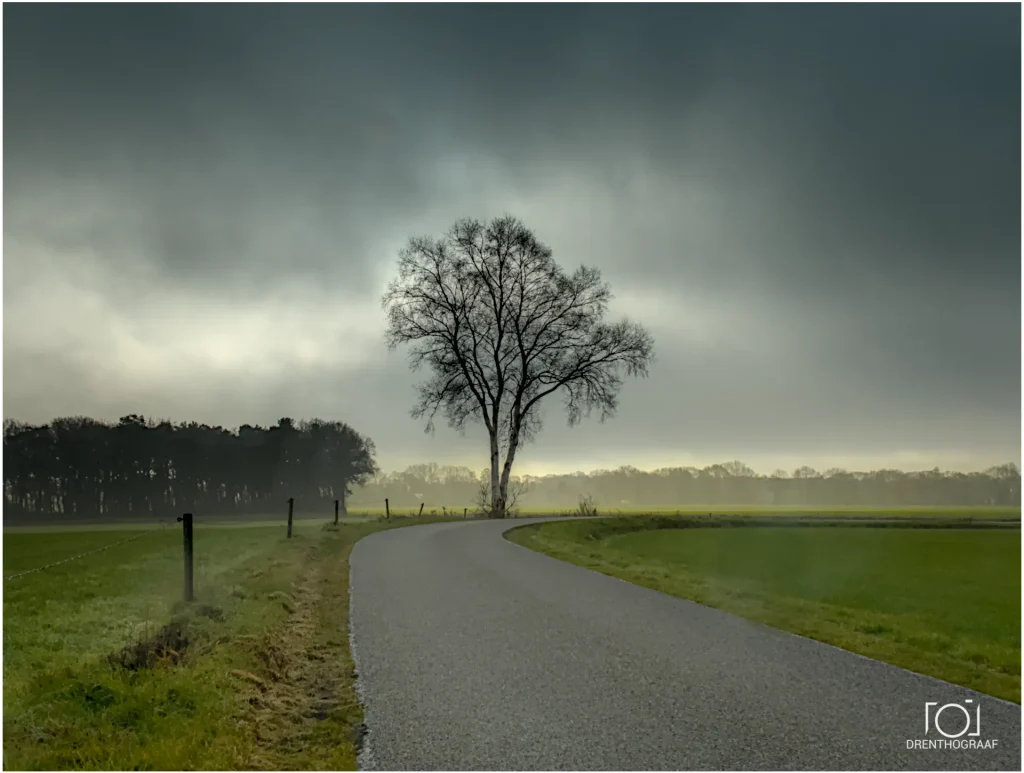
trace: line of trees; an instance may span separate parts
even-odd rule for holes
[[[769,475],[759,474],[739,461],[699,468],[684,467],[642,471],[632,467],[583,473],[513,478],[514,487],[522,492],[517,503],[522,507],[561,510],[575,507],[581,496],[589,496],[603,509],[700,505],[900,507],[904,506],[1021,506],[1021,472],[1012,462],[983,472],[965,473],[937,470],[910,472],[888,469],[857,473],[833,468],[822,473],[805,466],[790,473],[779,470]],[[478,474],[465,467],[426,464],[413,466],[404,471],[376,475],[352,497],[352,507],[378,506],[386,496],[395,507],[415,507],[422,501],[429,507],[463,507],[477,501],[489,478],[489,469]]]
[[[60,515],[72,518],[113,516],[164,517],[190,510],[213,513],[262,513],[279,509],[283,500],[295,496],[298,509],[329,508],[336,497],[344,508],[351,489],[377,473],[373,442],[342,422],[316,419],[297,422],[287,417],[270,427],[245,425],[236,430],[192,422],[175,424],[130,414],[113,424],[82,417],[59,418],[40,427],[11,420],[4,421],[3,460],[5,519],[37,515]]]
[[[55,516],[74,518],[117,517],[168,517],[188,511],[223,514],[259,514],[279,511],[288,496],[296,499],[298,511],[330,511],[335,498],[352,507],[380,507],[387,497],[393,507],[471,508],[489,500],[491,469],[476,472],[466,467],[432,464],[415,465],[400,472],[381,473],[376,466],[374,443],[340,421],[282,419],[270,427],[245,425],[235,430],[205,424],[157,422],[132,414],[113,424],[82,417],[62,418],[40,426],[6,420],[3,426],[4,519]],[[739,461],[700,468],[686,467],[642,471],[632,467],[562,475],[514,477],[511,481],[521,507],[560,510],[575,507],[581,496],[590,496],[603,509],[699,505],[852,506],[1021,506],[1021,472],[1013,462],[976,473],[884,470],[857,473],[834,469],[820,473],[806,466],[790,473],[759,474]]]

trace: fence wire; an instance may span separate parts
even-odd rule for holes
[[[136,536],[105,545],[101,547],[78,554],[62,560],[10,575],[3,578],[5,582],[10,580],[47,569],[76,560],[95,553],[145,537],[163,532],[160,530],[153,530],[155,531],[136,535]]]

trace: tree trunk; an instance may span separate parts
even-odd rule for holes
[[[490,436],[491,458],[490,472],[491,496],[491,510],[490,517],[497,518],[503,518],[505,514],[504,500],[501,495],[502,493],[499,483],[499,448],[497,435],[497,431],[491,431]]]
[[[508,503],[508,488],[510,477],[510,473],[518,445],[518,430],[514,430],[511,437],[508,450],[502,471],[499,486],[500,498],[503,505],[503,515]]]

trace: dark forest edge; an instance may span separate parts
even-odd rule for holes
[[[154,421],[132,414],[114,424],[83,417],[58,418],[43,426],[4,420],[4,521],[58,516],[73,520],[92,518],[166,518],[188,510],[209,514],[256,516],[281,511],[284,500],[294,496],[298,513],[330,512],[334,498],[340,500],[342,510],[381,507],[386,497],[394,507],[471,508],[487,487],[489,472],[477,473],[463,466],[424,464],[385,474],[377,468],[374,442],[340,421],[282,419],[270,427],[244,425],[235,430],[193,422]],[[576,507],[581,497],[589,497],[604,510],[710,505],[769,507],[1020,507],[1020,468],[1012,462],[980,472],[878,470],[858,473],[835,469],[819,472],[805,466],[791,473],[759,474],[739,461],[701,467],[683,467],[644,471],[631,467],[574,474],[513,477],[520,508],[561,510]]]

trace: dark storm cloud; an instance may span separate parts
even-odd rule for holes
[[[151,236],[170,260],[197,255],[208,240],[224,259],[230,257],[232,198],[244,193],[248,210],[295,193],[324,200],[324,219],[406,209],[429,192],[429,181],[416,178],[415,165],[426,154],[475,146],[502,159],[513,179],[535,175],[545,168],[587,166],[615,182],[616,159],[648,154],[663,169],[734,181],[735,230],[745,229],[745,196],[754,204],[777,190],[803,218],[803,230],[832,252],[869,247],[858,263],[911,273],[920,268],[958,270],[967,262],[948,257],[983,248],[1004,268],[1017,257],[1006,241],[1019,222],[1019,9],[1012,6],[907,8],[614,6],[517,7],[481,6],[247,7],[52,7],[8,11],[7,135],[17,151],[8,160],[17,176],[28,145],[61,170],[130,175],[132,194],[150,195],[159,224]],[[778,261],[812,265],[812,270],[773,273],[789,288],[817,275],[813,262],[843,263],[826,255],[809,257],[798,233],[780,237]],[[203,213],[211,203],[228,209],[229,231],[215,236]],[[209,202],[192,180],[214,171]],[[381,137],[380,125],[400,125],[402,137]],[[203,224],[195,234],[172,233],[196,221]],[[359,212],[335,208],[338,195]],[[902,251],[895,266],[886,252]]]
[[[278,275],[336,270],[339,254],[351,256],[344,266],[346,283],[361,285],[368,237],[376,236],[366,222],[382,227],[391,213],[406,211],[428,194],[428,181],[417,178],[414,162],[417,150],[430,151],[430,141],[399,145],[388,134],[393,121],[385,95],[358,81],[357,72],[373,61],[345,48],[344,35],[314,52],[304,35],[256,10],[147,6],[128,8],[49,7],[8,14],[7,70],[25,73],[6,90],[7,136],[11,152],[6,181],[11,192],[47,193],[58,180],[66,190],[81,182],[80,198],[106,198],[119,222],[92,222],[63,235],[66,239],[95,241],[111,259],[158,261],[169,280],[201,282],[228,271],[234,281],[273,280]],[[266,245],[262,224],[273,221],[278,243]],[[144,247],[144,259],[131,244],[122,244],[126,227]],[[22,222],[14,202],[14,225]],[[334,45],[341,45],[342,56],[333,56]]]
[[[90,372],[87,362],[69,365],[67,332],[18,339],[6,312],[23,283],[42,276],[42,255],[56,277],[71,260],[90,261],[82,275],[99,298],[94,325],[114,329],[124,351],[146,351],[149,332],[137,321],[177,292],[247,314],[289,286],[314,309],[326,291],[373,336],[381,325],[373,307],[397,247],[409,234],[440,231],[459,215],[521,214],[566,264],[595,263],[605,270],[628,312],[656,328],[659,362],[649,383],[626,387],[619,422],[563,432],[554,416],[535,454],[554,458],[614,438],[628,462],[633,448],[722,454],[904,450],[1020,457],[1020,10],[1018,6],[361,5],[271,6],[44,6],[5,7],[5,366],[18,350],[32,356],[32,373]],[[268,413],[333,412],[393,389],[400,365],[391,361],[384,372],[369,353],[347,372],[324,364],[299,386],[267,373],[249,385],[247,405]],[[124,401],[150,401],[237,424],[229,389],[211,383],[184,402],[159,390],[124,384]],[[47,413],[34,380],[25,375],[6,391],[10,407]],[[381,449],[410,430],[383,408],[365,418]],[[94,385],[57,403],[117,411]],[[305,317],[294,315],[281,329],[302,331]]]

